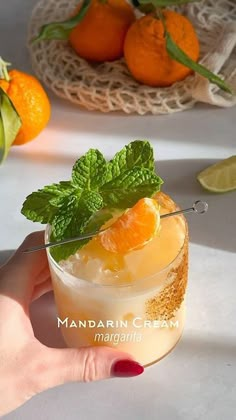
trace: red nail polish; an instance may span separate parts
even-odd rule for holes
[[[120,360],[116,362],[113,366],[112,371],[112,375],[116,377],[130,377],[137,376],[143,373],[144,369],[142,365],[135,361],[126,359],[128,360]]]

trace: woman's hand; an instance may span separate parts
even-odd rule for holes
[[[27,255],[21,250],[43,242],[43,232],[36,232],[28,236],[10,260],[0,268],[0,397],[0,415],[6,414],[24,403],[36,394],[49,388],[71,381],[94,381],[115,376],[124,377],[140,375],[143,371],[143,367],[133,360],[129,355],[107,347],[90,347],[78,349],[57,349],[49,348],[41,343],[35,338],[29,315],[29,307],[32,301],[52,289],[49,269],[45,250]]]

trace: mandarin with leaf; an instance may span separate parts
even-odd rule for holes
[[[16,70],[12,70],[8,73],[5,68],[4,75],[5,73],[5,78],[0,78],[0,86],[5,92],[8,95],[20,117],[22,124],[13,144],[18,145],[24,144],[32,140],[39,135],[40,132],[44,129],[48,122],[50,117],[51,109],[50,103],[46,93],[42,86],[36,78],[23,72]]]
[[[106,61],[112,61],[118,59],[123,56],[123,49],[125,37],[128,29],[135,19],[133,8],[124,0],[92,0],[88,10],[82,20],[71,32],[69,36],[70,44],[79,56],[89,61],[101,62]]]
[[[168,53],[166,48],[165,31],[163,23],[155,14],[152,13],[142,17],[132,24],[127,33],[124,46],[124,53],[127,65],[131,73],[136,80],[144,84],[156,87],[162,87],[169,86],[178,81],[182,80],[192,73],[192,70],[180,63],[172,59]],[[200,47],[197,35],[192,24],[187,18],[180,14],[170,10],[164,10],[163,14],[166,24],[166,29],[169,33],[176,44],[180,48],[195,62],[198,60]]]

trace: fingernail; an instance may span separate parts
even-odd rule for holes
[[[130,377],[137,376],[143,373],[144,369],[142,365],[135,361],[126,359],[128,360],[120,360],[116,362],[115,363],[112,368],[112,375],[116,377]]]

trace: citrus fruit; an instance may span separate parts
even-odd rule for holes
[[[142,247],[154,237],[158,230],[160,225],[160,221],[159,206],[156,200],[149,198],[142,198],[133,207],[127,210],[107,229],[98,236],[103,247],[108,251],[121,254],[124,254],[138,248]]]
[[[197,179],[203,188],[211,192],[220,193],[228,192],[236,189],[236,155],[226,159],[209,167],[202,171],[198,174]]]
[[[168,86],[187,77],[193,71],[173,59],[169,55],[166,48],[166,42],[164,34],[164,27],[162,21],[152,14],[148,14],[135,21],[128,30],[125,41],[124,48],[124,54],[128,68],[135,79],[140,82],[152,86]],[[199,42],[195,31],[190,21],[185,17],[180,14],[170,10],[165,10],[163,13],[166,23],[166,27],[173,40],[192,60],[197,61],[199,57]]]
[[[79,56],[89,61],[101,62],[106,61],[112,61],[118,59],[123,56],[123,47],[126,34],[129,27],[135,19],[133,8],[128,4],[126,0],[107,0],[103,1],[99,0],[92,0],[92,2],[82,21],[71,31],[69,38],[70,44]]]
[[[16,145],[20,145],[28,142],[34,139],[45,127],[49,121],[51,109],[49,100],[43,88],[37,79],[30,75],[16,70],[9,71],[10,80],[0,79],[0,86],[6,93],[11,100],[17,111],[21,119],[22,125],[13,144]]]

